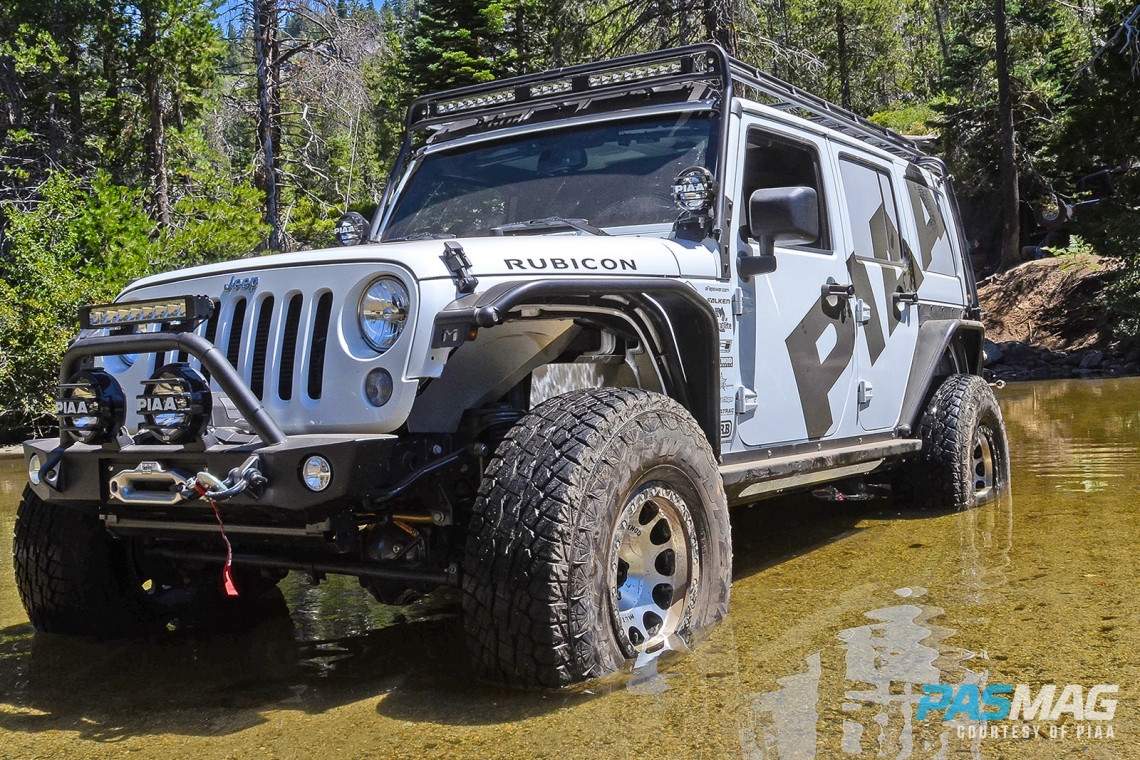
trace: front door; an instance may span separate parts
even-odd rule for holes
[[[748,239],[747,202],[754,189],[805,186],[815,189],[819,199],[821,235],[806,245],[776,246],[777,269],[770,274],[737,280],[741,295],[739,329],[740,386],[736,390],[736,418],[741,442],[747,446],[764,446],[857,434],[853,390],[856,329],[845,290],[850,283],[844,255],[835,247],[832,220],[839,217],[835,188],[821,169],[821,160],[827,160],[827,146],[824,140],[782,132],[780,128],[745,116],[746,139],[744,156],[734,195],[737,249],[758,254],[756,242]],[[825,296],[828,285],[836,292]]]

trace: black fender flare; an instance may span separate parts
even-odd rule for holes
[[[984,327],[981,322],[965,319],[956,318],[952,319],[930,319],[921,323],[903,402],[899,426],[905,436],[915,430],[920,416],[931,395],[936,389],[934,385],[939,378],[938,370],[941,360],[953,346],[959,346],[966,366],[961,368],[964,373],[980,375],[983,362]]]
[[[683,281],[661,278],[633,278],[581,279],[567,278],[496,284],[487,290],[457,299],[437,314],[432,331],[432,348],[453,348],[463,344],[474,331],[529,317],[523,316],[522,307],[558,306],[565,307],[583,306],[602,307],[618,311],[656,336],[659,345],[652,347],[668,395],[678,401],[691,413],[706,436],[716,455],[720,456],[719,396],[719,326],[711,305],[694,289]]]

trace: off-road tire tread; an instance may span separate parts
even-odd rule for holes
[[[129,585],[125,554],[117,550],[94,512],[43,501],[28,486],[18,507],[14,533],[13,556],[18,593],[33,626],[40,631],[63,634],[106,636],[131,632],[150,619],[139,592],[132,593]]]
[[[635,389],[591,389],[558,396],[536,407],[510,431],[487,466],[469,527],[464,566],[463,603],[467,640],[474,667],[480,676],[517,685],[558,687],[600,675],[620,665],[598,654],[605,649],[596,641],[599,614],[608,616],[608,604],[588,582],[592,548],[609,537],[609,527],[599,524],[598,501],[584,490],[624,464],[622,453],[646,440],[676,442],[674,456],[684,458],[701,477],[700,488],[716,497],[707,532],[714,550],[704,564],[714,576],[702,580],[712,594],[702,625],[709,625],[726,615],[731,584],[731,547],[726,502],[715,457],[701,430],[686,409],[667,397]]]
[[[993,430],[999,461],[994,465],[1001,484],[1008,480],[1008,454],[1000,408],[988,384],[979,376],[967,374],[950,375],[939,387],[926,407],[920,421],[918,432],[923,444],[922,449],[914,459],[904,464],[896,480],[897,500],[905,506],[932,511],[951,511],[973,507],[973,485],[969,472],[975,427],[984,420]]]

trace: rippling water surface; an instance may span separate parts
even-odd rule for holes
[[[439,593],[402,609],[378,605],[349,578],[314,586],[295,574],[282,583],[283,598],[242,619],[186,622],[179,632],[145,641],[93,642],[33,634],[16,596],[9,552],[0,552],[0,757],[343,757],[822,758],[1140,758],[1140,605],[1136,597],[1140,540],[1140,379],[1013,384],[1000,393],[1013,451],[1013,497],[965,513],[934,515],[903,511],[887,503],[831,504],[800,497],[768,502],[734,512],[735,579],[731,615],[691,651],[631,665],[626,672],[562,692],[520,692],[474,683],[466,670],[455,597]],[[1112,739],[1077,736],[1089,721],[1031,721],[1036,738],[1013,738],[1011,721],[996,721],[997,735],[980,738],[967,721],[918,720],[916,707],[926,684],[1029,685],[1120,685]],[[23,479],[19,461],[0,463],[0,531],[9,536]]]

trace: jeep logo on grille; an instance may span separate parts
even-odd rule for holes
[[[223,286],[223,292],[225,293],[245,290],[251,293],[257,289],[260,279],[256,276],[240,278],[236,276],[232,276],[230,281]]]

